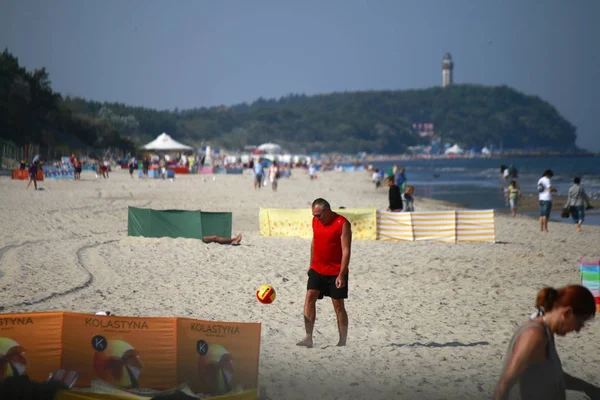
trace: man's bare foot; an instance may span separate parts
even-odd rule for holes
[[[304,339],[296,343],[297,346],[301,346],[309,348],[312,348],[313,346],[313,342],[311,337],[305,337]]]
[[[237,245],[240,244],[242,238],[242,234],[241,233],[239,234],[238,235],[234,237],[234,239],[231,244],[233,245]]]
[[[344,340],[340,340],[336,346],[339,347],[346,346],[346,341]]]

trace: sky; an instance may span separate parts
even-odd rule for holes
[[[454,63],[454,83],[506,85],[548,101],[577,128],[579,147],[600,152],[600,127],[596,119],[600,114],[600,1],[594,0],[364,0],[169,0],[0,0],[0,49],[8,48],[27,69],[46,67],[55,90],[65,95],[170,110],[251,102],[259,98],[277,98],[292,93],[316,94],[344,91],[417,89],[441,85],[441,59],[445,52],[451,53]]]

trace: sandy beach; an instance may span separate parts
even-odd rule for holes
[[[496,243],[407,243],[357,240],[353,242],[347,306],[350,323],[347,348],[334,347],[338,339],[334,313],[329,299],[318,302],[314,349],[299,348],[294,344],[304,336],[303,310],[310,239],[260,236],[258,207],[307,208],[316,197],[324,197],[334,206],[387,208],[387,188],[375,190],[367,173],[325,172],[312,182],[304,171],[295,170],[291,178],[281,180],[278,193],[267,187],[254,192],[250,175],[180,176],[173,181],[131,179],[126,171],[116,171],[107,179],[95,179],[95,173],[83,172],[81,181],[47,180],[38,185],[44,190],[25,189],[27,182],[0,177],[0,313],[55,310],[86,312],[109,310],[118,315],[145,316],[177,316],[219,321],[262,322],[260,385],[271,399],[401,399],[491,398],[512,331],[531,314],[537,290],[546,285],[559,286],[579,282],[579,259],[600,260],[600,226],[585,226],[579,235],[572,224],[550,222],[550,233],[541,233],[536,219],[520,216],[496,215]],[[242,246],[208,245],[194,239],[156,239],[127,237],[127,206],[233,212],[233,233],[243,232]],[[580,333],[556,338],[565,371],[600,386],[599,360],[600,326],[596,320]],[[268,282],[277,290],[277,300],[270,306],[256,302],[255,288]],[[453,209],[452,205],[416,197],[416,210]],[[584,399],[585,395],[569,392],[570,399]]]

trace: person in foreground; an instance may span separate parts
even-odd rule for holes
[[[543,288],[538,294],[536,301],[537,312],[519,328],[510,341],[501,376],[495,387],[494,400],[507,399],[565,399],[567,389],[584,392],[592,399],[600,399],[600,388],[563,372],[561,362],[556,349],[554,339],[555,335],[563,336],[574,331],[579,332],[584,326],[586,322],[594,317],[596,309],[594,297],[588,289],[580,285],[571,285],[559,289]]]
[[[306,336],[296,345],[313,348],[313,332],[316,316],[316,301],[326,296],[330,297],[337,317],[339,336],[338,346],[346,346],[348,327],[348,318],[344,303],[344,299],[348,297],[348,278],[352,236],[351,225],[346,218],[332,211],[329,202],[319,197],[312,204],[312,220],[313,238],[311,243],[310,264],[308,271],[308,280],[304,308],[304,319]]]
[[[203,236],[203,242],[206,243],[215,243],[233,245],[239,245],[241,241],[242,237],[241,233],[236,236],[231,238],[227,238],[216,236]]]

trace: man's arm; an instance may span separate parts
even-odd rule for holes
[[[344,276],[348,273],[349,261],[350,263],[351,249],[352,233],[350,224],[348,221],[343,224],[341,239],[342,251],[342,255],[340,275]]]

